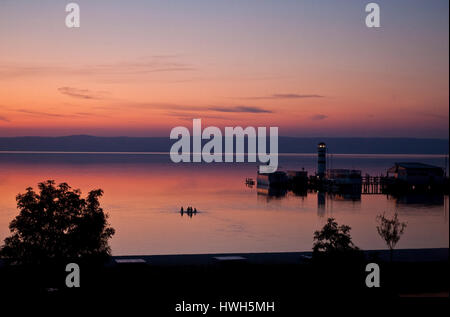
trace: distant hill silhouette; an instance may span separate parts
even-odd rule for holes
[[[168,152],[175,140],[171,140],[167,137],[101,137],[85,135],[72,135],[74,136],[52,137],[0,137],[0,151],[58,151],[91,152]],[[449,141],[445,139],[388,138],[332,138],[328,137],[316,138],[279,137],[279,153],[315,153],[318,142],[326,142],[330,153],[367,154],[447,154],[449,150]]]

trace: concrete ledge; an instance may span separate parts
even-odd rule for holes
[[[216,260],[220,262],[240,262],[248,260],[244,257],[240,256],[219,256],[217,257],[212,257]]]
[[[143,264],[147,263],[147,261],[141,258],[119,258],[114,261],[118,264]]]
[[[113,256],[113,261],[122,260],[139,259],[156,266],[169,266],[190,265],[194,266],[201,265],[213,265],[221,262],[244,261],[251,264],[298,264],[310,260],[313,252],[284,252],[282,253],[244,253],[222,254],[191,254],[169,255],[159,255]],[[435,248],[433,249],[400,249],[394,251],[393,262],[445,262],[449,260],[449,248]],[[389,250],[368,250],[363,252],[368,260],[374,259],[374,261],[386,262],[390,262],[390,254]]]

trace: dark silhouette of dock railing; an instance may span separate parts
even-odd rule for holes
[[[364,175],[366,176],[362,176],[362,194],[384,194],[386,191],[386,185],[388,184],[388,180],[387,177],[382,176],[378,176]]]

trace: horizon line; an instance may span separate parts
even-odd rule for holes
[[[92,151],[47,151],[43,150],[33,151],[24,151],[20,150],[16,151],[12,150],[0,150],[0,154],[83,154],[116,155],[169,155],[171,152],[149,151],[144,152],[134,151],[99,151],[98,152]],[[447,157],[449,154],[438,154],[416,153],[330,153],[327,155],[331,155],[337,157],[387,157],[385,158],[392,157],[432,157],[436,158],[441,157]],[[279,152],[277,156],[292,156],[313,157],[317,157],[317,152],[307,152],[303,153],[287,152]],[[244,154],[246,157],[250,154],[258,154],[256,153],[234,153],[231,155]],[[191,152],[187,152],[191,155],[196,154],[200,154],[202,153]],[[241,163],[239,162],[224,162],[227,163]],[[256,162],[241,162],[244,163],[258,163]],[[225,156],[231,154],[225,154]]]
[[[347,136],[293,136],[281,135],[277,137],[288,138],[316,139],[372,139],[407,139],[430,140],[432,139],[437,140],[444,140],[449,141],[449,138],[439,137],[422,137],[400,136],[362,136],[364,137]],[[49,136],[37,135],[11,136],[0,136],[0,138],[54,138],[77,137],[84,137],[107,138],[170,138],[163,136],[132,136],[122,135],[108,136],[104,136],[85,134],[70,134],[68,135]]]

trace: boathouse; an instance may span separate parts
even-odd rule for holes
[[[396,179],[396,180],[404,182],[410,185],[422,185],[439,184],[443,184],[445,180],[444,170],[440,167],[426,164],[422,163],[412,162],[398,162],[392,167],[387,171],[387,177]]]

